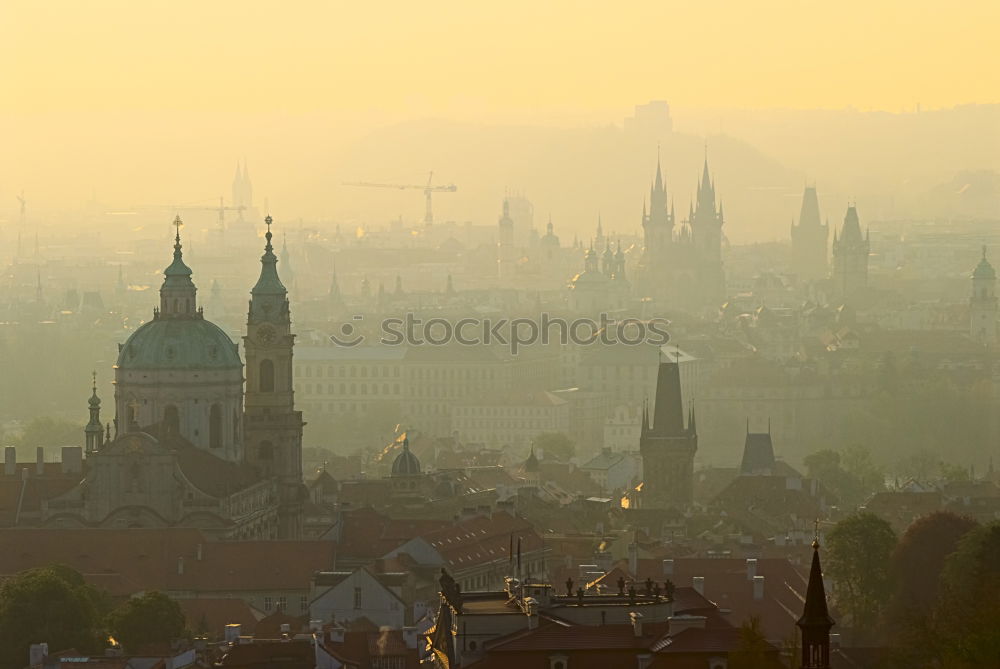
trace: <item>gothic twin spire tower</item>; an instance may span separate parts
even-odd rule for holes
[[[706,149],[702,173],[686,220],[678,221],[672,200],[669,196],[658,152],[655,176],[651,185],[647,209],[644,202],[642,218],[644,249],[637,273],[640,296],[652,298],[669,306],[690,309],[719,304],[725,296],[725,280],[722,259],[722,249],[724,217],[721,201],[717,198],[715,182],[711,176]]]

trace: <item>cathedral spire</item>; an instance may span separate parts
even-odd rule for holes
[[[662,176],[661,165],[660,146],[658,143],[657,150],[657,163],[654,187],[657,192],[660,192],[664,190],[664,185]]]

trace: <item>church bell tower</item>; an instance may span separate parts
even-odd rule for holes
[[[694,456],[697,450],[697,434],[694,413],[690,411],[685,426],[681,387],[679,362],[665,362],[659,364],[652,425],[646,408],[643,412],[639,447],[643,465],[642,507],[656,509],[683,508],[691,504],[693,497]]]
[[[286,290],[279,278],[276,267],[278,260],[273,251],[271,229],[272,217],[266,216],[266,242],[259,279],[251,291],[246,335],[244,339],[246,362],[245,427],[247,458],[263,475],[276,478],[278,485],[278,538],[298,538],[301,534],[301,513],[303,494],[301,452],[303,424],[301,412],[295,409],[293,386],[293,358],[294,336],[291,331],[290,309]]]

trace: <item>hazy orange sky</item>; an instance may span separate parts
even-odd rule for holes
[[[1000,101],[996,31],[1000,21],[1000,2],[925,0],[811,2],[804,0],[607,2],[586,0],[425,1],[417,2],[214,0],[70,1],[5,0],[0,5],[0,83],[7,113],[121,110],[326,111],[391,119],[431,114],[480,119],[558,116],[618,120],[632,104],[659,97],[688,107],[852,107],[897,111],[921,103],[925,108]]]

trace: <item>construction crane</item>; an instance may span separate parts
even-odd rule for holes
[[[433,171],[429,173],[426,185],[394,184],[367,182],[344,182],[344,185],[350,186],[380,188],[389,188],[402,190],[409,189],[416,189],[423,190],[425,197],[425,212],[424,223],[427,228],[433,225],[432,198],[432,194],[436,192],[457,192],[457,187],[453,184],[433,186]]]
[[[225,206],[223,197],[220,195],[218,206],[182,205],[146,205],[138,207],[131,207],[132,211],[123,211],[107,212],[113,214],[136,213],[136,210],[151,209],[171,210],[176,212],[187,211],[214,211],[218,212],[218,216],[220,231],[225,231],[225,212],[230,211],[236,211],[240,213],[238,215],[242,221],[242,215],[246,207],[242,205]]]

